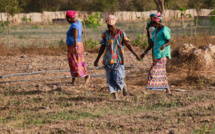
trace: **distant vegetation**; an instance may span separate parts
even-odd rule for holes
[[[22,9],[21,12],[32,12],[53,11],[57,11],[69,10],[90,11],[141,11],[152,10],[156,10],[156,3],[152,0],[80,0],[50,0],[14,0],[15,2],[18,1],[19,3],[19,7]],[[174,0],[164,0],[164,4],[166,9],[177,9],[177,10],[183,7],[187,9],[192,8],[198,9],[205,8],[214,8],[215,6],[215,1],[213,0],[182,0],[178,1]],[[0,6],[0,10],[1,12],[5,11],[5,7],[4,6]],[[1,1],[8,1],[6,0],[0,0]]]

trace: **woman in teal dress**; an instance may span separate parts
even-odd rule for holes
[[[155,30],[152,33],[152,41],[153,41],[147,49],[141,56],[142,59],[148,51],[152,48],[153,48],[153,56],[154,54],[153,64],[151,67],[149,74],[147,86],[147,90],[160,90],[164,89],[167,91],[165,92],[171,94],[169,87],[167,79],[166,71],[166,67],[167,59],[171,59],[170,43],[171,35],[171,30],[167,27],[162,25],[160,19],[161,21],[161,17],[159,12],[152,20],[152,24],[155,26]]]

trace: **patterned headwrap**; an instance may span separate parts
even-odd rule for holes
[[[77,11],[73,11],[69,10],[70,11],[66,11],[66,15],[71,18],[76,18],[77,14]]]
[[[117,18],[113,15],[109,15],[107,19],[106,18],[106,23],[110,25],[115,25],[117,21]]]
[[[160,12],[158,13],[153,17],[152,21],[157,21],[158,22],[162,21],[162,16]]]

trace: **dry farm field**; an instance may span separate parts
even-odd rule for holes
[[[214,66],[209,66],[202,69],[203,65],[196,69],[201,62],[197,63],[190,57],[183,59],[179,56],[181,51],[177,51],[179,45],[185,43],[192,44],[203,51],[209,43],[215,45],[215,39],[212,32],[210,36],[200,35],[190,36],[191,29],[187,28],[189,35],[183,34],[179,36],[177,30],[173,30],[173,59],[168,61],[167,70],[169,83],[172,94],[168,95],[163,91],[150,91],[146,95],[141,90],[145,90],[149,69],[152,63],[151,52],[141,61],[136,61],[135,57],[128,51],[125,52],[126,58],[126,80],[129,90],[129,95],[125,97],[120,93],[120,101],[115,101],[109,92],[107,87],[104,69],[95,68],[93,65],[98,50],[96,46],[93,48],[86,46],[92,43],[97,44],[100,39],[105,26],[95,29],[87,29],[87,32],[85,40],[94,39],[85,43],[86,50],[85,56],[88,72],[92,77],[89,84],[84,85],[84,79],[80,78],[77,81],[77,86],[71,86],[71,78],[63,76],[68,73],[69,68],[67,60],[65,43],[66,31],[69,26],[54,25],[49,27],[28,25],[30,29],[19,26],[12,27],[10,35],[11,39],[12,48],[5,47],[6,42],[0,45],[0,76],[4,76],[0,80],[0,133],[4,134],[17,133],[24,134],[33,133],[37,134],[44,133],[62,134],[67,133],[82,133],[87,134],[92,133],[105,134],[103,133],[138,134],[215,134],[215,79]],[[143,29],[141,23],[136,26],[129,23],[123,26],[119,22],[118,26],[124,28],[128,35],[134,43],[139,43],[136,37]],[[29,75],[5,76],[9,74],[27,73],[42,72]],[[141,46],[135,45],[135,51],[140,54],[144,51]],[[1,41],[4,42],[6,37],[3,31]],[[60,70],[62,71],[40,72],[47,70]],[[100,60],[99,66],[103,66]],[[182,61],[187,64],[184,65]]]

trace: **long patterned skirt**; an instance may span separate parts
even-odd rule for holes
[[[76,57],[75,53],[75,49],[74,45],[68,45],[68,61],[69,65],[72,78],[83,77],[87,76],[88,75],[85,62],[84,57],[84,46],[82,42],[78,42],[77,46],[78,60]]]
[[[166,58],[156,59],[155,59],[151,68],[149,72],[148,83],[146,88],[150,90],[160,90],[169,88],[168,81],[167,82],[166,68],[167,58],[165,57]]]

